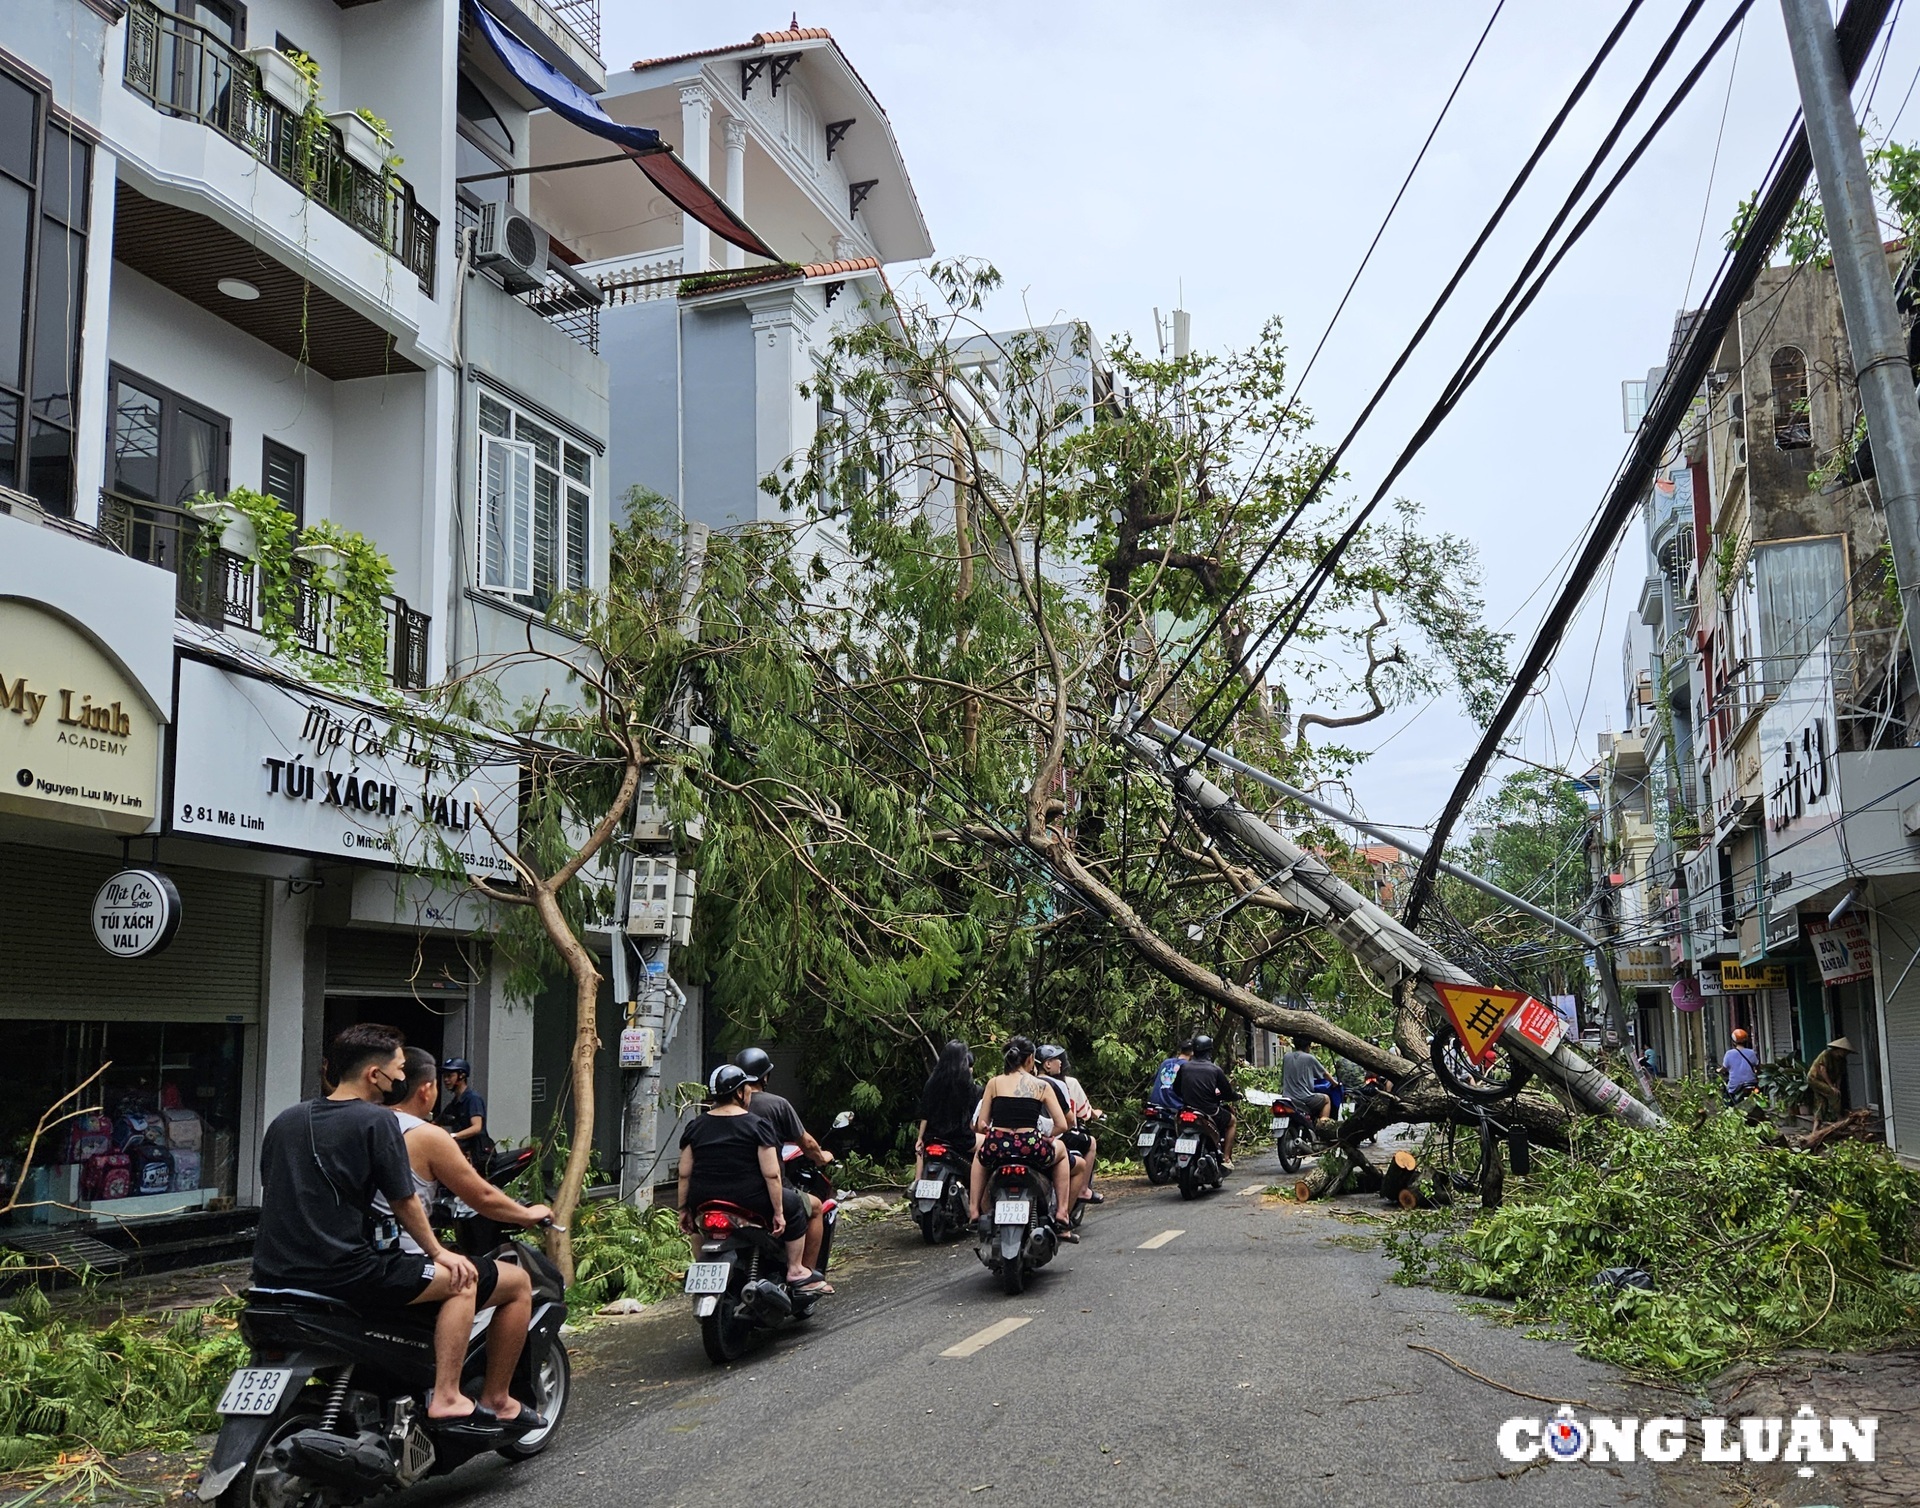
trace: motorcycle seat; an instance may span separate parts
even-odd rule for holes
[[[246,1302],[251,1305],[256,1303],[318,1309],[343,1314],[358,1313],[351,1304],[337,1297],[297,1288],[250,1287],[245,1294]]]

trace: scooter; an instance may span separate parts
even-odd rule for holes
[[[1174,1143],[1175,1173],[1183,1199],[1192,1200],[1208,1190],[1223,1187],[1224,1175],[1220,1166],[1222,1155],[1218,1130],[1211,1121],[1192,1110],[1178,1111],[1178,1135]]]
[[[971,1158],[946,1142],[925,1143],[922,1171],[912,1190],[914,1215],[927,1244],[939,1244],[966,1230]]]
[[[1016,1296],[1023,1292],[1031,1273],[1051,1261],[1060,1247],[1052,1221],[1056,1211],[1051,1170],[1020,1162],[1005,1162],[988,1172],[985,1205],[990,1214],[984,1214],[977,1231],[976,1256],[1001,1279],[1005,1294]]]
[[[1178,1136],[1177,1113],[1149,1103],[1144,1108],[1142,1121],[1136,1136],[1136,1147],[1142,1160],[1149,1183],[1156,1186],[1172,1181],[1175,1174],[1175,1156],[1173,1145]]]
[[[688,1268],[682,1291],[695,1298],[694,1313],[700,1324],[704,1350],[716,1366],[740,1360],[759,1340],[788,1324],[808,1321],[823,1295],[794,1292],[786,1283],[787,1257],[784,1241],[774,1235],[760,1212],[726,1201],[710,1201],[689,1213],[698,1258]],[[832,1184],[823,1170],[807,1161],[796,1144],[786,1144],[781,1152],[798,1188],[825,1192],[822,1201],[825,1229],[817,1270],[825,1274],[838,1212]]]
[[[216,1406],[223,1422],[195,1493],[200,1501],[226,1508],[343,1508],[448,1472],[489,1450],[513,1460],[529,1459],[547,1449],[561,1424],[570,1395],[570,1365],[560,1330],[567,1314],[560,1272],[537,1248],[510,1240],[492,1253],[497,1261],[522,1265],[532,1280],[533,1302],[525,1345],[511,1383],[512,1394],[546,1421],[539,1430],[520,1434],[428,1419],[418,1403],[434,1384],[433,1309],[368,1317],[338,1299],[298,1289],[251,1289],[239,1325],[250,1349],[248,1364],[234,1372]],[[483,1391],[486,1335],[498,1311],[490,1308],[475,1315],[462,1374],[462,1389],[471,1397]]]

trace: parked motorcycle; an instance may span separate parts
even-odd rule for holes
[[[925,1143],[922,1171],[912,1190],[914,1215],[927,1244],[939,1244],[964,1231],[968,1227],[967,1211],[972,1157],[943,1141]]]
[[[1183,1199],[1190,1200],[1209,1190],[1221,1188],[1224,1176],[1221,1170],[1222,1150],[1217,1129],[1211,1121],[1192,1110],[1183,1110],[1177,1113],[1178,1134],[1174,1143],[1175,1173]]]
[[[1177,1135],[1177,1112],[1169,1111],[1149,1103],[1144,1109],[1142,1120],[1136,1136],[1136,1146],[1144,1166],[1149,1183],[1157,1186],[1171,1181],[1175,1175],[1175,1154],[1173,1148]]]
[[[977,1239],[976,1256],[1001,1279],[1008,1296],[1023,1293],[1031,1273],[1051,1261],[1060,1246],[1051,1220],[1055,1212],[1053,1183],[1050,1170],[1012,1161],[989,1170],[983,1216]]]
[[[233,1374],[217,1405],[223,1422],[197,1489],[199,1500],[230,1508],[343,1508],[452,1470],[488,1450],[518,1461],[544,1452],[559,1429],[569,1400],[571,1367],[560,1331],[567,1314],[560,1271],[533,1245],[510,1240],[492,1253],[496,1260],[521,1264],[532,1280],[533,1302],[526,1342],[511,1384],[512,1395],[546,1419],[543,1429],[516,1436],[430,1421],[418,1403],[434,1384],[433,1308],[367,1317],[340,1300],[296,1289],[252,1289],[247,1294],[239,1328],[250,1349],[248,1363]],[[463,1370],[463,1390],[471,1397],[483,1392],[486,1334],[498,1311],[490,1308],[476,1315]]]
[[[698,1256],[689,1266],[682,1291],[695,1297],[694,1313],[700,1323],[704,1350],[716,1366],[738,1361],[760,1339],[789,1324],[809,1320],[822,1295],[794,1293],[786,1284],[787,1256],[783,1240],[774,1236],[761,1213],[727,1201],[711,1201],[698,1206],[689,1216]],[[826,1171],[804,1158],[797,1144],[783,1145],[782,1156],[796,1185],[821,1197],[825,1226],[817,1271],[826,1272],[837,1218],[837,1199]]]

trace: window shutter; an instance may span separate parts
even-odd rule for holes
[[[532,591],[532,563],[531,550],[533,466],[532,446],[483,434],[479,508],[480,587],[486,590],[524,594]]]

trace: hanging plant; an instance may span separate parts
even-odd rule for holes
[[[393,585],[394,572],[390,560],[364,534],[321,519],[300,532],[299,545],[304,550],[328,548],[338,556],[331,573],[329,636],[334,650],[333,658],[305,656],[307,667],[318,679],[348,682],[371,688],[385,686],[388,646],[384,602]]]

